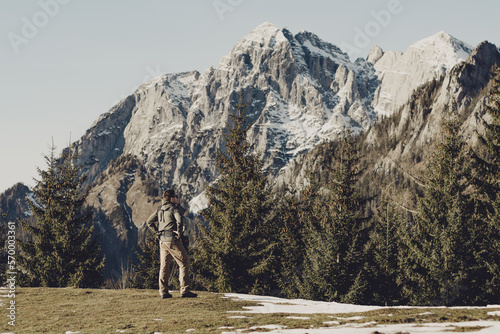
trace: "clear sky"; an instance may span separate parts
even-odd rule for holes
[[[161,74],[195,70],[203,71],[211,66],[216,67],[220,59],[246,34],[263,22],[270,22],[281,28],[286,27],[294,34],[302,30],[313,32],[324,40],[341,47],[353,58],[366,57],[370,48],[379,44],[384,50],[403,51],[412,43],[442,30],[474,46],[486,39],[500,47],[500,2],[496,0],[304,0],[186,0],[0,0],[0,193],[18,182],[32,186],[37,175],[36,167],[46,168],[42,155],[48,153],[52,138],[59,151],[71,141],[77,141],[99,116],[137,88],[141,83]]]

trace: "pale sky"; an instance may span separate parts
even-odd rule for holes
[[[160,74],[196,70],[203,71],[212,66],[216,67],[219,61],[241,38],[263,22],[270,22],[281,28],[286,27],[295,34],[302,30],[313,32],[322,39],[343,48],[353,58],[366,57],[370,48],[377,44],[385,50],[404,51],[412,43],[442,31],[474,46],[486,39],[500,47],[500,2],[496,0],[308,0],[186,0],[182,1],[156,0],[0,0],[0,91],[1,102],[0,125],[0,193],[19,182],[34,186],[33,177],[38,178],[36,167],[46,168],[42,155],[48,153],[52,137],[60,152],[69,142],[78,140],[99,116],[136,89],[142,83]]]

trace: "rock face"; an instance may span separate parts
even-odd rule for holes
[[[375,94],[372,105],[378,115],[391,115],[397,108],[407,101],[411,94],[416,88],[425,83],[443,75],[458,63],[464,61],[472,50],[473,48],[462,42],[443,32],[437,34],[412,44],[405,53],[401,53],[389,51],[380,56],[380,50],[375,49],[370,52],[369,58],[374,65],[375,70],[375,74],[380,82]]]
[[[496,66],[500,65],[500,54],[495,45],[484,41],[472,51],[465,61],[458,64],[442,76],[420,87],[405,104],[400,107],[398,121],[393,127],[386,129],[390,137],[399,138],[399,142],[394,149],[379,157],[375,168],[387,171],[394,166],[394,161],[405,161],[413,165],[423,156],[425,157],[439,135],[441,131],[440,122],[452,112],[465,118],[462,128],[463,135],[473,146],[477,138],[478,133],[483,133],[484,129],[484,104],[486,95],[484,91],[490,79],[490,75]],[[377,145],[377,136],[370,131],[367,136],[367,141],[373,145]],[[421,157],[415,160],[415,156]],[[409,169],[414,167],[409,165]]]
[[[397,175],[404,172],[406,177],[420,176],[441,132],[441,121],[452,113],[458,115],[463,121],[461,132],[470,145],[474,146],[478,138],[478,134],[484,134],[486,117],[484,107],[492,72],[500,63],[500,53],[496,46],[486,41],[477,46],[463,62],[459,63],[441,76],[429,81],[415,90],[409,99],[390,117],[368,129],[361,138],[361,145],[370,156],[363,161],[365,169],[363,177],[371,183],[376,175],[383,175],[396,184]],[[326,145],[310,153],[291,160],[274,180],[279,185],[285,184],[299,186],[310,168],[324,159],[325,152],[331,152]],[[413,195],[405,189],[398,189],[398,204],[415,206]],[[398,187],[391,184],[391,190]]]
[[[130,155],[124,155],[112,162],[106,170],[101,173],[88,193],[87,204],[95,209],[95,219],[102,249],[106,256],[106,276],[117,278],[121,276],[121,270],[131,269],[129,260],[134,258],[137,244],[144,239],[147,231],[144,223],[160,203],[160,196],[157,185],[149,175],[142,163]]]
[[[275,175],[281,174],[295,164],[294,158],[304,154],[323,141],[334,139],[349,128],[355,133],[366,131],[382,116],[389,116],[403,107],[402,120],[412,118],[412,107],[406,103],[418,86],[445,75],[448,93],[470,96],[469,92],[482,86],[487,78],[487,68],[498,55],[496,48],[486,43],[475,50],[445,33],[439,33],[410,46],[405,53],[385,52],[379,47],[373,48],[367,58],[353,62],[337,47],[304,30],[296,34],[268,23],[264,23],[242,38],[217,66],[201,73],[197,71],[162,75],[147,82],[98,119],[80,140],[73,144],[88,177],[89,196],[88,203],[98,211],[98,224],[110,270],[119,271],[121,265],[133,255],[132,248],[144,238],[144,221],[159,203],[159,190],[175,186],[180,194],[182,204],[194,212],[203,207],[201,192],[217,175],[213,153],[224,148],[223,134],[239,100],[247,104],[246,114],[251,125],[247,135],[255,151],[263,157],[265,167]],[[466,63],[460,63],[470,55]]]
[[[265,159],[265,167],[276,173],[296,155],[306,152],[322,141],[334,139],[348,127],[355,132],[365,131],[382,115],[390,115],[406,101],[418,86],[437,77],[457,64],[470,50],[461,42],[442,32],[414,44],[403,54],[373,49],[367,60],[359,59],[353,62],[337,47],[304,30],[294,36],[287,28],[282,29],[265,22],[240,40],[229,54],[222,58],[217,67],[208,69],[204,73],[192,72],[163,75],[140,86],[137,91],[99,118],[76,145],[91,181],[95,179],[107,166],[112,159],[124,154],[130,154],[143,163],[148,171],[166,187],[177,185],[182,194],[190,198],[200,193],[208,182],[212,181],[216,174],[212,153],[223,146],[221,138],[240,95],[244,103],[249,103],[246,110],[251,127],[247,135],[253,146]]]
[[[29,188],[21,183],[17,183],[17,184],[7,190],[2,194],[0,194],[0,213],[1,223],[9,221],[15,221],[17,218],[24,219],[31,216],[32,213],[28,204],[27,201],[33,197],[33,193],[29,189]]]

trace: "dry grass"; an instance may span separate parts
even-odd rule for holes
[[[7,310],[2,306],[4,314],[0,319],[4,319],[0,325],[0,332],[31,333],[63,333],[67,331],[85,333],[152,333],[156,332],[171,333],[185,333],[189,329],[196,329],[195,333],[219,333],[223,331],[222,327],[233,330],[273,324],[296,328],[326,327],[325,322],[336,320],[343,324],[357,321],[337,319],[359,315],[365,317],[356,322],[364,323],[375,321],[379,324],[422,323],[437,322],[452,322],[493,319],[499,320],[499,317],[488,316],[487,312],[494,309],[462,309],[446,308],[424,309],[419,308],[389,309],[362,313],[331,315],[324,314],[300,315],[310,319],[289,319],[290,314],[246,314],[246,318],[232,318],[240,313],[227,313],[231,311],[242,311],[244,306],[253,306],[257,303],[228,300],[219,294],[200,292],[197,299],[180,299],[176,293],[172,299],[160,300],[157,291],[132,289],[120,290],[58,288],[18,288],[16,296],[16,327],[8,326]],[[5,297],[3,303],[9,302]]]

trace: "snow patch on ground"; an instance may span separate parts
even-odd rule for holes
[[[304,314],[330,314],[353,313],[359,313],[383,309],[414,309],[421,308],[423,309],[431,307],[431,306],[413,307],[415,306],[391,306],[393,307],[381,306],[357,305],[332,302],[314,301],[302,299],[289,299],[267,296],[250,295],[234,293],[226,293],[223,297],[235,300],[259,302],[260,306],[244,307],[248,311],[238,311],[241,313],[281,313]],[[489,305],[487,306],[479,306],[473,307],[466,306],[448,307],[451,309],[463,309],[500,308],[500,305]],[[443,306],[439,307],[432,306],[434,308],[448,308]],[[500,311],[490,312],[491,313],[500,312]],[[351,318],[355,320],[360,320],[356,318]]]
[[[374,322],[359,324],[348,324],[339,326],[302,329],[288,329],[280,328],[266,332],[273,334],[328,334],[332,333],[347,334],[372,334],[377,332],[384,333],[403,333],[416,334],[420,333],[433,334],[443,334],[458,331],[462,331],[463,328],[471,328],[466,331],[473,331],[474,333],[487,334],[495,334],[500,333],[500,322],[496,321],[472,321],[470,322],[446,323],[410,324],[382,325],[378,325]],[[251,331],[256,328],[251,328],[247,330],[240,330],[232,332],[222,332],[222,334],[235,334],[244,332],[248,334],[255,333],[263,333],[260,331]],[[266,329],[271,329],[273,325],[271,325]],[[260,326],[259,329],[262,329],[266,326]]]
[[[293,316],[288,316],[287,319],[303,320],[310,320],[310,317]]]
[[[282,313],[305,314],[331,314],[346,313],[365,312],[385,308],[378,306],[366,306],[343,304],[332,302],[313,301],[301,299],[295,299],[293,300],[275,297],[228,293],[224,296],[235,299],[259,302],[259,306],[247,307],[243,307],[249,311],[240,311],[243,313]]]
[[[250,317],[244,316],[228,316],[228,318],[233,319],[241,319],[248,318]]]
[[[410,324],[378,324],[374,321],[363,323],[347,323],[341,325],[339,321],[333,320],[322,323],[326,327],[301,329],[274,328],[274,325],[254,327],[244,330],[239,330],[231,332],[222,332],[223,334],[250,333],[261,333],[253,329],[269,329],[268,333],[279,334],[328,334],[332,333],[353,334],[371,334],[375,332],[388,333],[395,333],[402,332],[412,334],[416,333],[437,334],[447,333],[451,331],[460,331],[464,328],[468,328],[476,333],[485,334],[500,333],[500,321],[477,321],[440,323]],[[260,306],[250,307],[243,307],[247,310],[239,313],[280,313],[303,314],[324,314],[359,313],[373,310],[397,308],[416,308],[407,306],[389,307],[342,304],[333,302],[323,302],[298,299],[293,300],[274,297],[227,293],[222,297],[236,300],[259,302]],[[364,316],[342,317],[331,317],[343,322],[362,320]],[[449,307],[453,309],[500,308],[500,305],[491,305],[486,307]],[[487,315],[500,316],[500,311],[491,311]],[[296,317],[290,316],[286,318],[294,319],[307,320],[307,317]],[[426,312],[421,314],[433,314]]]
[[[354,321],[361,320],[365,318],[364,316],[354,316],[352,317],[346,317],[348,318],[341,317],[337,317],[337,319],[347,321]]]
[[[265,329],[269,330],[282,329],[286,328],[288,326],[274,325],[264,325],[262,326],[256,326],[250,327],[251,330],[260,329]]]

